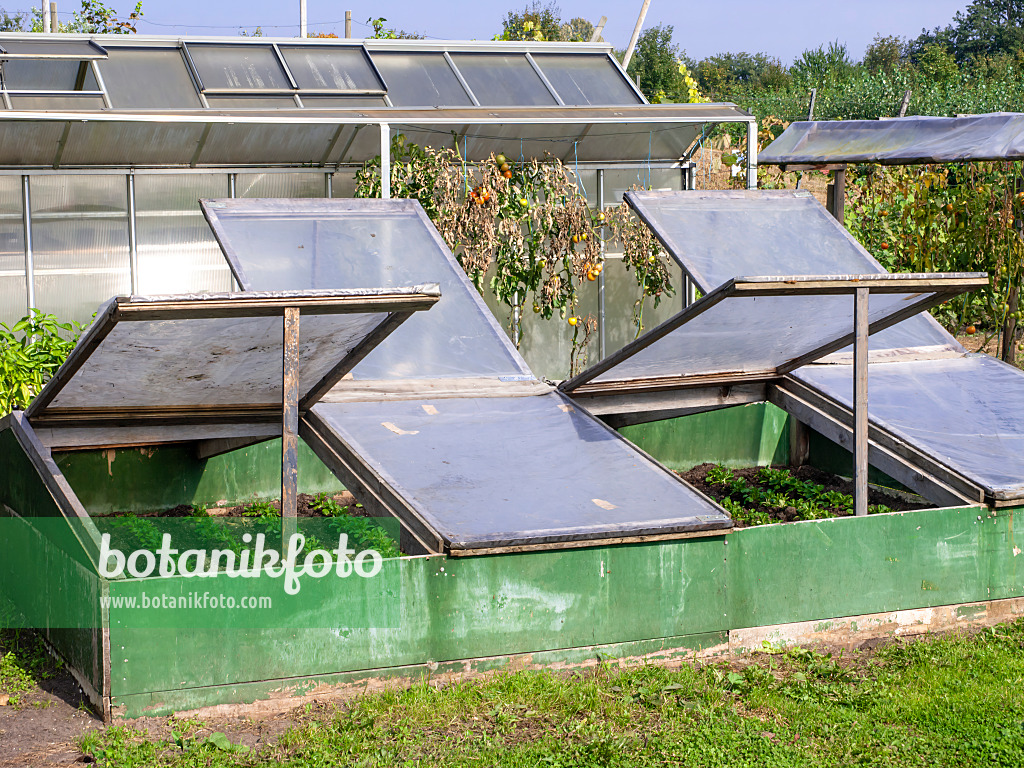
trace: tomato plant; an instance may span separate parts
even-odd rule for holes
[[[30,313],[10,327],[0,322],[0,417],[16,409],[24,409],[58,369],[73,348],[83,327],[76,323],[62,323],[54,316],[33,308]]]

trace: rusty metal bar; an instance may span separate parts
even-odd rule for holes
[[[870,289],[866,287],[856,289],[854,313],[855,336],[854,345],[854,482],[855,486],[854,501],[855,515],[866,516],[868,504],[868,352],[869,322],[868,318]]]
[[[299,419],[298,399],[299,395],[299,328],[300,310],[295,307],[285,308],[283,320],[283,352],[282,381],[283,385],[282,400],[283,409],[282,428],[282,468],[281,491],[282,531],[286,541],[289,535],[295,532],[295,523],[297,516],[297,454]]]

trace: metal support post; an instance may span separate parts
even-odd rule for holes
[[[607,355],[606,344],[606,291],[605,272],[603,268],[598,276],[598,318],[599,352],[600,358],[604,359]],[[603,213],[605,205],[605,188],[604,169],[596,169],[596,190],[598,211]],[[606,234],[606,229],[603,225],[599,228],[600,246],[600,252],[603,265],[606,248],[605,238]]]
[[[390,146],[390,128],[388,123],[380,123],[380,142],[382,199],[391,199],[391,169]]]
[[[31,314],[31,309],[35,307],[36,303],[34,287],[34,260],[31,215],[31,205],[30,176],[23,174],[22,179],[23,231],[24,243],[27,308],[26,314]]]
[[[127,174],[128,222],[129,252],[130,278],[132,296],[139,294],[139,274],[136,221],[136,194],[134,172]]]
[[[854,381],[854,506],[856,516],[866,516],[868,504],[868,335],[869,288],[856,288],[854,315],[855,334],[853,375]]]
[[[834,179],[827,189],[827,196],[828,210],[841,225],[844,225],[845,211],[845,166],[834,171]]]
[[[329,199],[333,197],[333,173],[329,172],[325,172],[325,197]]]
[[[236,198],[236,188],[237,174],[233,173],[228,173],[228,196],[232,199]],[[232,292],[237,292],[241,290],[237,280],[232,272],[230,283]]]
[[[757,124],[755,120],[747,124],[747,189],[752,190],[757,189]]]
[[[299,327],[300,313],[298,307],[289,307],[284,309],[283,324],[283,344],[282,373],[283,393],[281,503],[283,533],[286,539],[295,529],[297,514],[297,455],[299,416],[298,398],[299,394]]]
[[[303,38],[307,38],[307,4],[306,0],[299,0],[299,37]]]

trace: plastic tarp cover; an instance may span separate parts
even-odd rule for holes
[[[883,273],[887,271],[806,191],[768,190],[649,192],[627,191],[626,199],[705,294],[736,276],[843,275]],[[870,350],[941,346],[959,352],[966,351],[929,315],[918,315],[869,337]],[[812,314],[806,327],[809,332],[820,320]],[[787,321],[784,314],[772,322],[783,327]],[[882,300],[872,296],[872,306]],[[734,336],[729,343],[739,343]]]
[[[372,351],[353,371],[353,379],[380,380],[480,377],[532,377],[530,371],[416,201],[403,200],[341,200],[235,199],[203,201],[203,208],[244,290],[385,288],[429,282],[440,282],[441,300],[427,313],[417,313]]]
[[[353,449],[452,549],[477,549],[650,534],[665,534],[732,527],[723,511],[668,470],[650,460],[612,430],[580,410],[558,392],[534,397],[336,404],[322,402],[311,409],[312,415]]]
[[[771,375],[791,361],[852,334],[854,326],[854,295],[806,295],[793,296],[728,297],[593,379],[596,383],[673,376],[755,373]],[[869,323],[874,324],[902,310],[909,303],[925,297],[917,294],[873,294],[870,301]]]
[[[846,163],[910,164],[992,160],[1011,160],[1024,158],[1024,113],[994,113],[965,117],[943,117],[919,116],[877,121],[871,120],[794,122],[775,141],[759,153],[758,163],[776,165]]]
[[[1024,497],[1024,372],[986,355],[981,354],[949,359],[871,364],[868,399],[871,422],[922,450],[941,463],[1006,498]],[[809,365],[790,374],[812,388],[852,409],[852,367],[848,365]]]
[[[29,408],[29,416],[44,415],[49,409],[186,408],[194,406],[281,406],[282,394],[283,319],[280,315],[245,317],[186,317],[156,320],[115,320],[110,314],[114,298],[98,311],[97,318],[69,357],[68,364],[77,367],[69,378],[58,375],[47,385],[59,391],[41,410]],[[314,307],[302,310],[299,325],[299,362],[300,400],[387,317],[387,312],[374,311],[320,315]],[[190,296],[120,298],[135,305],[167,299],[199,306],[231,295],[206,294]],[[284,298],[311,294],[268,293],[256,298]],[[364,291],[353,294],[354,300],[383,292]],[[45,387],[40,401],[47,400]]]

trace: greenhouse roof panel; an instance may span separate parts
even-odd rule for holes
[[[372,478],[377,494],[429,550],[468,555],[493,551],[595,544],[622,538],[655,536],[672,537],[720,531],[733,525],[721,508],[558,393],[532,397],[426,400],[395,402],[317,404],[304,419],[303,438],[317,449],[321,445],[365,482]]]
[[[196,423],[190,420],[254,422],[281,417],[282,401],[283,317],[286,306],[299,308],[299,400],[315,400],[343,377],[381,338],[412,313],[431,307],[439,298],[436,284],[416,287],[350,291],[280,292],[144,297],[118,297],[105,304],[64,364],[25,412],[35,422],[87,426],[102,421],[123,425],[138,422]]]
[[[1024,113],[993,113],[960,117],[918,116],[884,120],[813,121],[793,123],[771,144],[758,154],[759,164],[790,165],[817,165],[843,163],[918,164],[992,160],[1012,160],[1024,158]]]
[[[417,201],[409,200],[335,199],[231,199],[200,202],[238,280],[244,290],[284,290],[382,288],[426,282],[439,282],[442,298],[429,317],[413,318],[355,368],[353,378],[365,380],[430,379],[472,377],[534,378]]]
[[[624,198],[650,227],[667,250],[705,293],[739,275],[831,275],[886,274],[884,268],[827,212],[809,192],[786,190],[734,190],[685,192],[631,191]],[[964,349],[929,315],[920,315],[871,337],[871,350],[887,350],[914,347],[939,347],[962,353]]]

